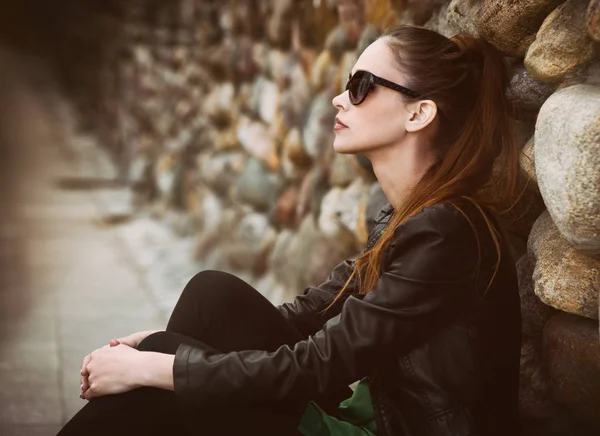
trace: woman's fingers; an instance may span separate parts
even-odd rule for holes
[[[81,385],[80,388],[81,388],[79,397],[82,399],[86,398],[84,396],[85,392],[89,389],[89,383],[87,377],[82,377]]]
[[[81,390],[80,394],[80,398],[84,398],[84,394],[89,388],[89,381],[88,379],[89,375],[89,371],[87,367],[91,360],[91,354],[88,355],[84,357],[82,367],[80,374],[81,376],[80,380],[81,382],[80,386]]]
[[[86,393],[90,388],[90,383],[89,379],[90,373],[88,366],[91,361],[93,352],[84,357],[80,374],[80,398],[85,399],[86,397]],[[100,348],[111,348],[119,345],[119,341],[116,339],[111,339],[108,344]]]
[[[89,354],[85,356],[82,363],[82,367],[81,372],[80,371],[81,376],[87,377],[89,374],[88,369],[87,371],[87,366],[89,363],[91,359],[91,354]]]
[[[81,391],[84,392],[89,388],[89,378],[86,376],[82,376],[81,379]]]
[[[120,344],[124,344],[133,348],[137,347],[137,341],[134,333],[133,335],[126,336],[121,338],[115,339],[117,341],[117,345]]]
[[[89,399],[96,394],[91,389],[91,384],[90,378],[91,374],[90,370],[89,365],[92,359],[92,355],[98,353],[100,349],[95,351],[85,356],[82,363],[82,367],[80,373],[80,398],[85,399]],[[127,336],[123,342],[121,339],[110,339],[109,344],[105,345],[101,349],[112,348],[117,346],[123,344],[127,345],[126,340],[130,338]]]
[[[86,355],[83,360],[82,367],[80,374],[83,376],[89,376],[89,373],[86,367],[89,363],[90,362],[92,357],[92,353],[91,353],[87,355]],[[113,341],[117,341],[115,339],[111,339],[110,343],[109,344],[102,347],[100,348],[109,348],[117,345],[119,344],[113,345]]]

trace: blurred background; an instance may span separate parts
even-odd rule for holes
[[[366,160],[332,153],[334,96],[341,92],[357,55],[389,25],[408,24],[430,28],[449,37],[461,31],[486,39],[504,53],[514,72],[508,95],[516,107],[514,118],[523,150],[522,167],[532,180],[516,209],[503,218],[509,231],[519,278],[524,320],[520,406],[527,435],[600,435],[600,344],[598,340],[598,301],[600,261],[600,4],[598,0],[295,0],[64,0],[58,1],[24,0],[0,7],[0,435],[53,435],[85,402],[79,399],[79,371],[84,355],[117,337],[141,330],[163,328],[182,288],[195,273],[207,268],[231,271],[258,288],[274,304],[290,301],[307,286],[324,282],[333,265],[362,251],[374,216],[386,202]]]

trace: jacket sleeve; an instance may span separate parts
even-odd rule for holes
[[[175,392],[181,400],[196,407],[221,404],[247,404],[261,401],[289,399],[305,400],[351,383],[373,372],[384,359],[394,355],[403,354],[425,340],[467,306],[465,301],[472,285],[478,254],[472,230],[463,216],[447,205],[437,205],[425,209],[398,228],[390,247],[384,271],[370,292],[362,299],[351,296],[345,301],[341,313],[328,321],[315,335],[297,343],[293,347],[283,346],[272,352],[253,350],[216,354],[209,350],[183,344],[177,349],[174,366],[174,380]]]
[[[303,295],[298,295],[292,303],[285,303],[277,307],[280,313],[306,338],[311,335],[322,329],[325,323],[334,316],[340,313],[345,298],[342,299],[324,313],[320,313],[335,297],[343,287],[351,274],[354,267],[353,261],[347,260],[335,266],[327,281],[316,287],[309,287],[305,289]],[[351,283],[349,291],[351,293],[355,290]]]

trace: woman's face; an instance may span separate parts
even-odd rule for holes
[[[367,156],[380,149],[390,147],[402,141],[406,134],[405,121],[410,116],[397,91],[375,84],[369,92],[365,100],[360,105],[354,106],[350,102],[347,90],[333,99],[332,103],[338,110],[335,127],[335,139],[333,145],[336,152],[348,154],[363,154]],[[351,74],[358,70],[369,71],[375,75],[401,85],[406,85],[403,74],[395,67],[395,63],[390,50],[383,40],[379,39],[366,48],[353,67]]]

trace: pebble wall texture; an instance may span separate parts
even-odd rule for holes
[[[159,217],[175,213],[186,218],[178,230],[197,235],[197,255],[207,267],[240,272],[275,303],[290,300],[308,285],[322,283],[337,262],[356,255],[365,245],[371,219],[386,201],[366,163],[354,157],[335,155],[332,149],[334,109],[330,99],[340,92],[357,55],[389,25],[400,23],[422,26],[450,36],[463,31],[486,39],[506,55],[515,71],[508,94],[516,107],[515,120],[524,150],[522,162],[532,181],[516,211],[506,218],[518,267],[524,317],[521,404],[524,416],[549,419],[564,410],[584,428],[600,428],[600,342],[598,338],[598,297],[600,261],[600,8],[599,0],[526,0],[518,2],[499,0],[266,0],[145,2],[131,0],[104,14],[100,27],[110,34],[94,86],[75,80],[72,89],[95,100],[93,105],[79,99],[83,120],[90,120],[115,157],[123,179],[132,185],[138,209],[151,210]]]

